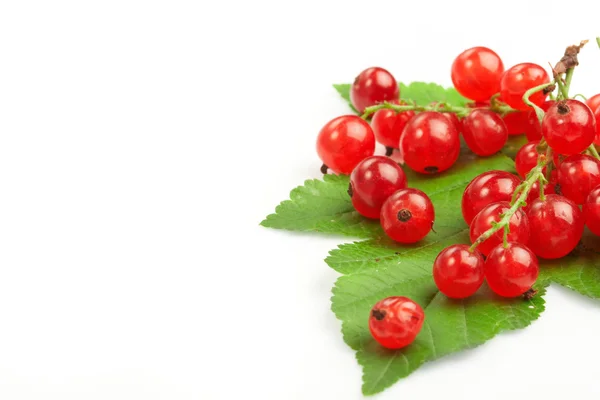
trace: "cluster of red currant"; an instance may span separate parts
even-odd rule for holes
[[[433,278],[439,290],[450,298],[466,298],[476,293],[485,280],[492,291],[503,297],[531,296],[539,271],[538,258],[553,259],[564,257],[576,247],[582,237],[585,223],[595,235],[600,235],[600,161],[593,143],[600,144],[600,94],[584,102],[568,98],[569,71],[565,82],[555,69],[552,82],[544,68],[532,63],[519,64],[505,71],[502,61],[494,51],[484,47],[476,47],[464,51],[454,61],[450,72],[456,91],[473,101],[468,107],[457,107],[442,103],[420,106],[399,100],[399,87],[393,76],[381,67],[369,68],[359,74],[351,88],[351,103],[363,116],[345,115],[329,121],[318,135],[317,150],[326,170],[350,175],[349,195],[356,210],[365,217],[379,219],[385,232],[391,239],[403,243],[414,243],[424,238],[432,228],[435,215],[433,205],[425,193],[408,187],[403,168],[389,157],[397,148],[405,165],[419,173],[432,174],[447,170],[457,161],[460,150],[460,133],[469,148],[478,156],[489,156],[501,150],[511,134],[526,134],[528,141],[516,155],[515,166],[520,177],[503,171],[488,171],[473,179],[465,189],[462,199],[462,214],[470,229],[471,245],[455,244],[443,249],[433,263]],[[424,320],[424,313],[420,306],[408,298],[396,296],[380,300],[371,311],[369,326],[374,338],[386,348],[401,348],[412,342],[420,330]],[[387,147],[387,156],[373,156],[376,140]],[[560,90],[556,98],[552,94],[557,84]]]

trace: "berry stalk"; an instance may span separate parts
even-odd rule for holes
[[[382,109],[390,109],[397,112],[412,111],[422,112],[426,111],[441,112],[447,112],[456,114],[459,117],[463,117],[469,114],[474,109],[469,107],[461,107],[455,106],[445,103],[440,103],[424,106],[419,106],[415,104],[407,104],[400,105],[387,102],[383,102],[379,104],[365,108],[361,118],[366,119],[376,112]],[[493,100],[490,105],[490,110],[502,115],[517,111],[493,98]]]
[[[547,181],[544,175],[544,169],[548,163],[552,160],[552,151],[549,147],[546,153],[539,156],[537,165],[529,172],[526,178],[515,190],[510,209],[502,215],[500,221],[493,223],[491,228],[479,236],[469,249],[472,252],[483,242],[502,229],[504,230],[504,246],[506,247],[508,243],[509,226],[510,220],[517,211],[526,204],[526,200],[530,191],[535,183],[539,181],[540,187],[540,196],[543,200],[544,192],[543,186]]]

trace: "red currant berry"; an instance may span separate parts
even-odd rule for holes
[[[476,250],[471,253],[468,245],[460,244],[450,246],[441,251],[435,260],[433,267],[433,275],[436,285],[440,291],[450,298],[465,298],[475,294],[482,284],[484,279],[484,261],[482,255]]]
[[[384,299],[376,303],[371,310],[369,318],[369,328],[372,335],[375,340],[384,347],[392,349],[399,349],[407,346],[413,342],[420,331],[424,321],[425,316],[422,308],[416,303],[409,298],[398,296],[392,296]]]
[[[463,137],[468,147],[476,154],[480,156],[488,156],[496,153],[501,150],[506,143],[508,136],[506,125],[499,115],[489,110],[481,109],[475,109],[468,114],[462,121],[462,129]]]
[[[564,257],[575,248],[582,236],[584,229],[584,219],[582,213],[576,204],[572,201],[562,196],[551,194],[546,196],[545,201],[538,199],[532,202],[527,213],[531,231],[536,233],[530,237],[528,245],[533,252],[539,257],[547,259],[554,259]]]
[[[534,201],[540,197],[539,182],[535,182],[532,186],[528,194],[526,201],[527,205],[524,207],[524,211],[527,212]],[[558,174],[556,170],[551,170],[551,177],[548,184],[544,185],[544,194],[548,195],[549,194],[556,194],[556,188],[558,184]]]
[[[500,87],[501,99],[510,106],[517,110],[528,110],[529,106],[523,102],[523,96],[528,89],[550,82],[548,74],[541,66],[531,63],[522,63],[514,66],[507,70],[502,77]],[[531,96],[529,100],[537,105],[541,105],[544,101],[547,95],[540,91]]]
[[[382,207],[380,217],[382,226],[386,234],[392,239],[401,243],[414,243],[424,238],[431,231],[435,217],[434,207],[429,198],[425,193],[417,189],[407,188],[398,191],[391,195],[384,203]]]
[[[594,115],[595,116],[596,130],[596,135],[594,140],[594,144],[598,146],[600,146],[600,106],[596,111]]]
[[[500,201],[510,201],[516,188],[520,183],[519,177],[504,171],[493,170],[481,174],[472,180],[466,188],[463,194],[461,203],[463,217],[466,223],[470,225],[475,216],[486,206],[492,203]]]
[[[374,114],[371,121],[371,126],[374,132],[377,141],[387,147],[398,148],[401,135],[408,121],[415,116],[415,112],[411,111],[397,112],[390,109],[381,109]],[[399,100],[392,102],[400,104]]]
[[[577,154],[565,158],[558,169],[558,181],[562,195],[568,198],[577,204],[583,204],[592,189],[600,184],[600,162],[596,159],[587,155]]]
[[[510,203],[506,201],[501,201],[489,205],[482,209],[473,220],[470,226],[470,238],[473,243],[484,233],[492,227],[492,222],[499,222],[501,219],[501,215],[510,209]],[[510,218],[508,240],[525,244],[527,244],[530,234],[529,224],[525,212],[520,209]],[[486,240],[481,243],[477,248],[482,254],[487,255],[494,247],[503,242],[503,230],[499,230]]]
[[[600,110],[600,94],[597,94],[587,99],[586,103],[593,113],[595,113],[599,108]]]
[[[400,149],[404,160],[407,165],[416,172],[433,174],[447,170],[455,163],[458,158],[460,150],[460,142],[459,135],[453,123],[441,113],[435,112],[422,112],[409,121],[406,126],[400,140]]]
[[[517,135],[526,133],[529,124],[528,119],[528,111],[519,111],[517,112],[512,112],[507,114],[502,118],[507,128],[508,135]]]
[[[585,222],[590,231],[596,235],[600,236],[600,186],[596,186],[589,194],[586,201],[583,205],[583,214],[586,222]]]
[[[487,100],[500,90],[500,80],[504,71],[504,66],[501,59],[495,52],[488,48],[484,47],[474,47],[466,50],[457,56],[452,65],[451,72],[451,76],[455,89],[465,97],[472,100],[479,101]]]
[[[546,113],[542,122],[542,133],[548,144],[552,149],[559,153],[566,155],[571,155],[580,153],[588,147],[594,141],[596,134],[595,118],[588,106],[577,100],[570,99],[558,102],[551,106]]]
[[[523,178],[527,177],[526,176],[537,164],[539,154],[537,150],[537,146],[539,145],[540,141],[533,141],[524,145],[517,153],[515,157],[515,163],[516,169],[519,175]]]
[[[348,192],[351,197],[353,205],[358,212],[364,216],[370,218],[379,219],[381,208],[386,199],[395,192],[406,187],[407,183],[406,177],[401,167],[388,157],[380,156],[371,156],[360,162],[354,169],[351,174]]]
[[[365,158],[373,155],[375,148],[375,138],[372,130],[369,124],[358,116],[352,115],[345,115],[336,118],[328,122],[321,130],[318,136],[317,143],[317,151],[319,156],[323,163],[336,172],[344,174],[350,174],[356,165]]]
[[[362,114],[365,108],[385,101],[397,100],[399,97],[399,87],[394,77],[385,69],[378,67],[371,67],[361,72],[355,79],[350,92],[350,97],[352,105]]]
[[[509,242],[506,248],[501,244],[495,247],[488,256],[485,262],[485,276],[490,289],[497,294],[504,297],[516,297],[525,293],[533,286],[539,274],[539,266],[538,261],[534,253],[526,246],[520,243],[514,242]]]
[[[536,111],[532,109],[527,112],[527,119],[525,127],[525,133],[528,141],[540,140],[542,137],[542,131],[541,124],[535,112]],[[539,107],[545,112],[556,102],[553,100],[549,100],[544,102]]]
[[[461,121],[456,115],[456,114],[449,112],[442,112],[442,115],[448,119],[454,126],[455,127],[457,132],[460,133],[462,130],[462,125]]]

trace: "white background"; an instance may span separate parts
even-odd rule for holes
[[[344,1],[292,2],[284,1],[19,1],[0,2],[0,399],[16,399],[360,399],[361,372],[350,349],[343,343],[338,322],[329,309],[330,290],[337,276],[322,260],[343,239],[268,230],[257,224],[304,179],[319,177],[314,138],[324,122],[349,110],[330,86],[335,82],[349,82],[366,66],[384,66],[403,82],[422,80],[451,85],[449,70],[453,57],[468,47],[482,44],[498,51],[507,67],[519,62],[556,63],[566,45],[599,35],[595,2],[523,1],[358,2]],[[375,399],[579,398],[598,399],[600,304],[559,288],[551,287],[544,316],[524,331],[501,335],[481,347],[428,364]],[[583,52],[571,89],[590,95],[600,91],[600,51],[592,42]]]

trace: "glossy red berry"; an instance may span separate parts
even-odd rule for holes
[[[584,229],[584,220],[582,212],[574,202],[560,195],[551,194],[546,196],[545,201],[538,199],[532,202],[527,213],[531,231],[535,233],[529,238],[528,247],[539,257],[547,259],[554,259],[563,257],[569,253],[575,248],[582,236]]]
[[[333,119],[326,124],[321,130],[318,136],[317,143],[317,151],[319,156],[323,163],[336,172],[344,174],[350,174],[356,165],[365,158],[373,155],[375,148],[375,138],[372,130],[369,124],[358,116],[352,115],[345,115]]]
[[[397,100],[399,97],[399,87],[395,79],[389,71],[379,67],[372,67],[364,70],[356,77],[350,91],[350,97],[352,105],[362,114],[365,108],[386,101]]]
[[[392,239],[401,243],[415,243],[422,239],[431,231],[435,217],[434,207],[429,198],[425,193],[417,189],[411,188],[407,188],[398,191],[391,195],[384,203],[382,207],[380,217],[382,226],[386,234]]]
[[[397,112],[390,109],[381,109],[374,114],[371,121],[371,126],[374,132],[377,141],[387,147],[394,148],[399,148],[399,143],[401,135],[406,125],[415,115],[414,111]],[[398,101],[394,101],[394,103],[401,103]]]
[[[541,124],[535,112],[536,111],[532,109],[526,112],[527,116],[527,120],[525,126],[525,133],[528,141],[533,141],[542,139],[542,131]],[[549,100],[544,102],[539,106],[545,113],[553,104],[557,103],[553,100]]]
[[[596,94],[586,100],[586,104],[591,110],[594,113],[600,109],[600,94]]]
[[[371,156],[360,162],[353,170],[350,177],[350,183],[348,191],[355,209],[364,216],[370,218],[379,219],[381,208],[386,199],[395,192],[406,187],[407,183],[406,177],[401,167],[388,157],[380,156]]]
[[[596,235],[600,236],[600,186],[596,186],[589,194],[586,201],[583,205],[583,214],[586,222],[585,223],[591,232]]]
[[[500,201],[510,201],[516,188],[521,182],[517,176],[504,171],[493,170],[481,174],[472,180],[466,188],[463,194],[461,204],[463,217],[466,223],[470,225],[475,216],[486,206],[492,203]]]
[[[512,112],[507,114],[502,118],[505,124],[507,129],[508,135],[517,135],[526,133],[529,125],[528,116],[528,111],[520,111],[516,112]]]
[[[384,299],[376,303],[371,310],[369,318],[369,329],[374,339],[383,346],[390,349],[399,349],[407,346],[413,342],[420,331],[422,327],[425,317],[423,310],[417,303],[406,297],[396,296],[392,296]]]
[[[455,163],[458,158],[460,150],[460,142],[459,135],[453,123],[441,113],[435,112],[422,112],[409,121],[406,126],[400,140],[400,149],[404,160],[407,165],[416,172],[432,174],[444,171],[448,169]]]
[[[596,134],[595,118],[588,106],[577,100],[570,99],[554,103],[547,111],[542,122],[542,133],[548,144],[552,149],[561,154],[567,155],[571,155],[580,153],[588,147],[594,141]]]
[[[592,189],[600,184],[600,162],[596,159],[587,155],[577,154],[568,157],[563,160],[558,170],[558,181],[562,195],[568,198],[577,204],[583,204]]]
[[[521,243],[515,242],[509,242],[506,248],[501,244],[495,247],[488,256],[485,262],[485,275],[488,285],[492,291],[501,296],[506,297],[516,297],[525,293],[533,286],[539,274],[539,266],[538,261],[534,253],[526,246]]]
[[[442,115],[448,119],[455,127],[459,134],[462,130],[462,125],[461,121],[456,115],[456,114],[449,112],[442,112]]]
[[[510,209],[510,203],[505,201],[490,204],[482,209],[472,221],[470,227],[470,237],[472,244],[484,233],[492,227],[492,222],[499,222],[501,219],[501,215]],[[508,235],[508,240],[525,244],[529,241],[530,233],[529,222],[524,211],[520,209],[511,218],[509,222],[510,231]],[[483,254],[487,256],[494,247],[503,242],[503,232],[501,229],[479,245],[477,249]]]
[[[468,114],[462,121],[462,129],[463,137],[468,147],[476,154],[480,156],[488,156],[496,153],[501,150],[506,143],[508,138],[508,133],[505,123],[499,115],[489,110],[481,109],[475,109]]]
[[[480,287],[484,280],[484,261],[482,255],[476,250],[470,253],[468,245],[460,244],[452,245],[442,250],[436,258],[433,267],[433,275],[437,288],[448,297],[460,299],[468,297],[474,294]]]
[[[517,153],[515,157],[515,166],[518,173],[524,179],[528,173],[537,165],[539,153],[538,154],[537,147],[540,142],[538,141],[531,141],[533,142],[526,143]]]
[[[526,91],[534,87],[550,82],[547,72],[539,65],[531,63],[523,63],[516,65],[505,71],[502,77],[500,87],[500,98],[511,107],[517,110],[528,110],[529,106],[523,102],[522,98]],[[544,101],[547,95],[540,91],[531,96],[529,100],[537,105],[541,105]]]
[[[600,106],[596,111],[594,115],[595,116],[596,130],[596,135],[594,140],[594,144],[598,146],[600,146]]]
[[[455,89],[466,98],[477,101],[484,101],[488,99],[500,90],[500,80],[504,71],[504,66],[501,59],[495,52],[488,48],[484,47],[474,47],[466,50],[457,56],[452,65],[451,72],[451,76]]]

